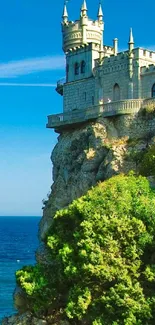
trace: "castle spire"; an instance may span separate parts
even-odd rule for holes
[[[63,14],[62,15],[63,23],[67,23],[68,21],[68,14],[67,10],[66,1],[64,3]]]
[[[87,7],[86,0],[84,0],[81,8],[81,17],[88,15],[87,14]]]
[[[134,48],[134,40],[133,35],[132,28],[130,28],[129,43],[128,41],[129,47],[129,51],[132,51]]]
[[[98,10],[98,14],[97,17],[98,15],[98,20],[101,21],[103,20],[103,13],[101,3],[101,1],[100,1]]]

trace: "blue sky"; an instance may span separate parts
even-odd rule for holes
[[[57,134],[52,130],[46,129],[47,115],[62,111],[62,98],[55,91],[55,82],[64,76],[64,59],[61,47],[61,28],[60,24],[63,4],[63,0],[7,0],[1,1],[0,20],[0,109],[1,113],[0,124],[0,183],[1,187],[0,194],[0,215],[41,215],[42,199],[46,198],[52,182],[52,166],[50,160],[51,151],[57,140]],[[129,28],[133,27],[135,46],[141,46],[155,49],[155,39],[154,34],[155,24],[154,20],[155,4],[154,0],[150,0],[147,9],[145,0],[115,1],[104,1],[103,6],[105,25],[104,43],[112,46],[112,39],[118,36],[120,49],[126,49],[129,35]],[[82,0],[69,0],[68,7],[70,20],[78,19]],[[87,0],[90,18],[95,19],[99,0]]]

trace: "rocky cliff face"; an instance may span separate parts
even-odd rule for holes
[[[51,157],[53,165],[53,183],[49,197],[45,204],[43,216],[40,226],[40,236],[43,239],[52,221],[52,217],[58,209],[60,209],[66,206],[78,197],[82,195],[90,188],[95,185],[98,181],[102,181],[118,173],[124,172],[125,173],[132,169],[136,170],[136,161],[130,157],[129,153],[134,150],[139,151],[144,150],[148,143],[148,139],[151,139],[155,132],[155,120],[136,115],[124,115],[122,116],[108,118],[101,118],[94,122],[90,122],[75,129],[64,130],[58,138],[58,142],[52,153]],[[128,160],[127,157],[127,150],[128,152]]]
[[[43,240],[52,222],[52,218],[57,210],[65,207],[75,199],[82,195],[99,181],[103,181],[118,173],[127,173],[131,170],[137,171],[141,155],[150,143],[154,142],[155,128],[155,118],[147,119],[141,116],[127,115],[118,117],[106,119],[101,118],[95,121],[79,126],[75,129],[63,130],[58,138],[58,142],[53,151],[51,157],[53,165],[53,183],[48,200],[44,202],[44,208],[43,217],[40,224],[40,238]],[[4,320],[2,324],[51,324],[47,319],[38,320],[29,313],[24,316],[12,317]],[[44,262],[47,258],[46,251],[44,248],[38,250],[37,255],[37,259]],[[19,311],[22,311],[23,305],[17,304]]]
[[[66,206],[76,198],[82,195],[100,180],[103,180],[117,172],[121,167],[122,158],[124,150],[124,147],[121,148],[121,153],[114,153],[107,139],[107,131],[105,125],[98,121],[95,123],[90,123],[76,129],[77,130],[64,131],[58,138],[58,142],[52,153],[51,157],[53,165],[53,181],[52,190],[48,200],[45,204],[44,212],[40,227],[40,233],[42,239],[52,221],[52,217],[57,209],[60,209]]]

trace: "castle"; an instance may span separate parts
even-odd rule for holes
[[[155,102],[155,52],[141,48],[135,48],[132,28],[130,31],[128,46],[128,50],[121,52],[118,51],[118,38],[113,39],[113,46],[108,46],[104,44],[104,25],[102,8],[100,3],[98,9],[97,20],[94,21],[88,18],[86,0],[84,0],[82,5],[79,19],[75,21],[69,21],[66,3],[64,5],[62,20],[63,50],[66,57],[66,79],[58,81],[56,91],[63,96],[63,113],[48,116],[47,128],[53,128],[58,132],[67,127],[75,127],[77,124],[96,119],[101,115],[106,117],[121,114],[125,114],[136,113],[144,106],[150,105]]]

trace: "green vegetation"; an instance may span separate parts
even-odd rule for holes
[[[155,144],[153,144],[153,145],[149,147],[147,151],[145,153],[145,155],[144,155],[140,165],[140,174],[144,175],[145,176],[155,176]]]
[[[66,209],[57,212],[55,216],[46,241],[50,256],[50,264],[45,266],[37,265],[33,267],[27,267],[17,272],[17,282],[23,289],[27,296],[29,307],[35,314],[53,315],[53,324],[59,319],[68,319],[70,324],[87,325],[155,325],[155,199],[154,192],[150,189],[148,181],[142,176],[136,177],[131,174],[127,176],[117,176],[98,185],[89,191],[86,195],[75,201]]]
[[[154,116],[155,110],[155,105],[153,101],[151,101],[153,102],[148,104],[147,102],[147,105],[144,107],[143,108],[141,112],[142,112],[142,115],[146,117],[147,115],[148,117],[150,113],[151,116]]]

